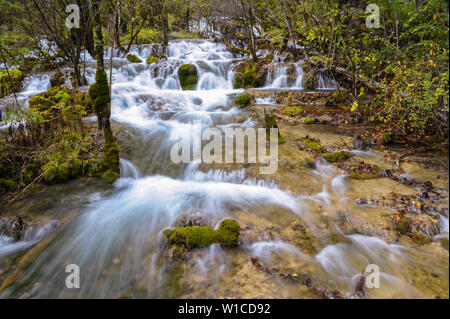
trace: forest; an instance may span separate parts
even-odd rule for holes
[[[225,0],[0,0],[0,298],[325,298],[449,298],[448,217],[449,202],[448,159],[449,113],[449,2],[441,0]],[[64,288],[69,263],[82,271],[78,289]],[[183,163],[179,154],[179,145],[189,156]],[[276,163],[276,169],[266,173],[260,168]],[[257,140],[258,128],[263,129],[264,141]],[[218,140],[220,145],[206,142],[209,136]]]

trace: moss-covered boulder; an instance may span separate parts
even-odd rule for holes
[[[264,112],[264,127],[266,130],[266,137],[269,141],[270,139],[270,132],[272,128],[278,129],[278,143],[281,144],[285,142],[285,140],[282,136],[279,129],[277,124],[276,119],[272,111],[266,110]]]
[[[66,83],[65,82],[64,74],[59,70],[56,73],[50,80],[51,87],[61,86]]]
[[[264,60],[259,63],[249,62],[245,62],[238,65],[236,69],[234,81],[233,86],[235,89],[242,88],[252,88],[263,87],[265,84],[267,76],[267,65],[264,64]]]
[[[303,122],[303,123],[308,125],[313,124],[317,123],[316,122],[316,119],[314,118],[305,118]]]
[[[178,71],[178,75],[180,83],[181,86],[183,90],[193,90],[196,88],[198,81],[198,72],[196,66],[191,64],[184,64],[179,67]]]
[[[111,169],[109,169],[102,175],[102,179],[106,180],[109,183],[114,183],[120,176],[118,172]]]
[[[149,56],[148,58],[147,56],[146,63],[149,65],[155,63],[157,64],[159,61],[159,57],[155,56]]]
[[[314,140],[307,138],[306,138],[302,140],[302,143],[309,148],[319,153],[324,153],[325,151],[325,147],[318,142]]]
[[[214,230],[209,227],[195,226],[177,227],[173,229],[168,229],[164,230],[164,235],[167,237],[169,244],[182,246],[190,249],[200,247],[207,247],[215,243],[218,243],[227,246],[236,246],[238,242],[240,227],[239,223],[234,220],[228,219],[221,222],[217,230]]]
[[[303,113],[305,111],[301,108],[296,106],[290,106],[292,107],[287,107],[281,112],[284,114],[292,116],[297,116]]]
[[[135,55],[131,54],[128,54],[126,57],[127,60],[132,63],[142,63],[142,60]]]
[[[22,87],[24,77],[22,72],[20,70],[16,69],[9,69],[9,71],[5,70],[0,70],[0,98],[2,98],[10,94],[19,92]]]
[[[318,88],[319,84],[319,75],[317,71],[309,62],[310,61],[304,61],[301,65],[303,71],[302,86],[306,89],[308,89],[313,90]]]
[[[251,104],[251,98],[249,94],[245,93],[243,94],[242,94],[236,98],[236,102],[235,100],[237,106],[243,108]]]
[[[326,153],[323,155],[325,159],[329,162],[336,162],[350,158],[350,154],[348,152],[344,151],[340,151],[338,152],[330,153]]]
[[[0,194],[7,193],[5,192],[13,191],[16,187],[16,183],[12,180],[7,179],[3,178],[0,178]]]

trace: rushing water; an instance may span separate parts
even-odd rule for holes
[[[222,129],[231,124],[244,127],[255,125],[251,118],[240,124],[233,123],[233,118],[244,113],[233,104],[232,95],[241,91],[232,89],[234,58],[223,45],[206,41],[173,41],[166,50],[167,59],[151,65],[143,63],[131,64],[114,53],[112,97],[112,119],[130,132],[132,144],[137,144],[120,162],[121,176],[111,191],[98,191],[89,195],[66,195],[75,210],[77,198],[85,198],[76,215],[59,228],[54,238],[0,296],[5,297],[31,296],[36,297],[219,297],[228,296],[312,297],[302,289],[287,287],[276,278],[267,281],[255,268],[247,268],[251,257],[256,257],[267,264],[310,273],[321,285],[351,293],[359,275],[368,264],[377,264],[381,270],[381,288],[367,293],[371,297],[422,297],[422,293],[408,282],[404,270],[413,266],[410,248],[395,244],[388,244],[379,238],[356,234],[344,237],[338,225],[334,225],[336,233],[346,240],[325,245],[315,255],[311,256],[283,238],[269,238],[261,234],[244,236],[242,247],[227,250],[218,244],[195,252],[191,259],[180,265],[166,256],[168,248],[162,234],[163,229],[174,226],[181,218],[200,218],[214,228],[225,218],[234,218],[243,223],[254,218],[256,226],[275,226],[282,221],[302,220],[314,236],[320,234],[319,222],[313,211],[318,207],[328,209],[347,206],[349,186],[346,176],[338,173],[330,164],[318,163],[310,181],[321,190],[313,194],[294,194],[280,189],[272,182],[248,178],[245,169],[230,171],[218,169],[202,171],[198,162],[187,165],[172,164],[169,155],[171,146],[181,139],[190,138],[197,130],[193,121],[200,121],[203,129],[214,126]],[[267,88],[301,88],[302,69],[296,64],[275,66],[268,73]],[[196,91],[181,91],[176,70],[184,63],[193,63],[199,72],[199,81]],[[22,242],[14,243],[5,236],[0,236],[0,258],[35,245],[43,236],[44,229]],[[79,265],[81,273],[81,288],[76,290],[65,289],[66,267],[69,263]],[[48,86],[48,77],[29,80],[23,94],[45,90]],[[131,52],[144,60],[156,51],[153,46],[144,46]],[[94,82],[95,62],[88,56],[89,67],[85,71],[90,84]],[[321,79],[322,88],[331,88],[334,84]],[[448,233],[448,219],[442,219],[443,230]],[[236,273],[241,282],[232,281]],[[288,68],[295,69],[289,77]],[[370,153],[360,152],[363,157]]]

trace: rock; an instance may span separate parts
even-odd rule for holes
[[[17,69],[13,69],[5,70],[1,69],[3,70],[0,70],[0,98],[2,98],[10,94],[19,92],[22,87],[24,77],[22,72],[21,71]],[[12,83],[11,81],[12,78]]]
[[[302,86],[306,89],[313,90],[318,88],[319,84],[319,75],[316,69],[311,66],[306,60],[305,62],[303,62],[301,66],[303,70]]]
[[[326,148],[317,141],[307,138],[306,138],[302,140],[302,143],[307,147],[319,153],[324,153]]]
[[[132,63],[142,63],[142,60],[136,56],[132,54],[128,54],[126,57],[127,60]]]
[[[288,107],[286,108],[281,112],[287,115],[293,116],[297,116],[303,113],[305,111],[302,108],[294,106],[290,106],[292,107]]]
[[[312,118],[305,118],[303,122],[303,123],[308,125],[310,124],[314,124],[316,121],[316,119]]]
[[[249,105],[250,105],[251,101],[251,97],[247,93],[243,93],[245,94],[242,94],[236,98],[235,102],[237,106],[243,108]]]
[[[177,227],[173,229],[167,229],[162,232],[168,240],[169,244],[182,246],[190,249],[200,247],[207,247],[215,243],[219,243],[228,246],[234,246],[238,244],[238,242],[240,227],[239,223],[234,220],[228,219],[221,222],[217,230],[214,230],[206,226],[195,226]]]
[[[151,64],[156,63],[156,65],[159,61],[159,57],[155,56],[149,56],[148,58],[147,56],[146,63],[150,65]]]
[[[196,66],[191,64],[184,64],[179,67],[178,71],[178,75],[181,86],[183,90],[193,90],[196,88],[198,81],[198,72]]]
[[[326,153],[323,155],[325,159],[329,162],[338,162],[336,161],[344,160],[350,158],[350,154],[348,152],[344,151],[339,151],[341,152],[330,153]]]
[[[24,223],[21,217],[9,217],[0,221],[0,235],[6,236],[11,238],[15,241],[18,241],[24,238],[26,229],[28,228],[28,224]]]
[[[51,87],[61,86],[66,83],[65,82],[64,74],[59,70],[56,73],[50,80]]]
[[[280,144],[285,142],[284,138],[282,137],[279,129],[274,115],[273,112],[265,109],[263,109],[264,111],[264,128],[266,128],[266,131],[267,139],[271,140],[270,139],[270,134],[271,128],[275,128],[278,129],[278,143]]]

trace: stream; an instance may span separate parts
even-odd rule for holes
[[[0,292],[2,298],[318,298],[317,294],[306,286],[260,270],[252,263],[252,259],[290,274],[307,274],[317,285],[346,294],[352,294],[359,276],[369,264],[376,264],[380,270],[380,288],[365,289],[368,298],[421,298],[439,295],[448,297],[448,218],[442,217],[439,234],[432,235],[447,240],[447,251],[437,239],[427,246],[416,246],[408,242],[389,242],[369,231],[344,232],[334,218],[337,212],[346,212],[363,227],[368,223],[382,230],[392,211],[387,208],[356,205],[354,199],[392,192],[411,193],[411,188],[386,179],[363,181],[350,180],[332,165],[320,161],[315,168],[302,169],[302,175],[290,173],[281,162],[290,156],[286,145],[280,146],[280,166],[277,178],[254,176],[244,167],[210,166],[195,161],[188,164],[174,164],[170,158],[171,147],[182,139],[190,139],[201,130],[214,127],[223,131],[229,127],[257,127],[257,121],[234,104],[234,97],[245,90],[233,90],[234,66],[239,62],[224,45],[204,40],[171,41],[166,51],[167,58],[148,66],[145,62],[132,64],[113,51],[112,121],[115,132],[121,136],[121,178],[112,186],[96,179],[80,179],[61,185],[41,186],[12,205],[4,212],[4,216],[31,215],[37,227],[20,243],[0,234],[0,288],[6,279],[13,283]],[[172,255],[162,231],[179,224],[180,220],[201,220],[203,224],[216,228],[226,218],[237,219],[243,228],[241,244],[235,248],[222,247],[218,244],[191,252],[186,260],[177,260]],[[287,63],[276,63],[268,74],[265,90],[301,90],[302,69],[295,63],[295,77],[289,76]],[[301,126],[286,133],[286,137],[310,135],[330,142],[352,138],[335,128]],[[186,63],[195,64],[199,73],[197,90],[181,91],[177,73],[179,66]],[[49,76],[45,74],[28,79],[19,97],[24,100],[49,88]],[[431,168],[427,170],[413,161],[402,168],[413,176],[433,180],[433,184],[448,189],[448,181],[436,180],[439,172]],[[79,289],[66,289],[66,267],[70,264],[79,265],[81,284]],[[161,47],[146,45],[133,48],[131,52],[145,61],[148,56],[160,53]],[[354,151],[354,155],[392,166],[376,151]],[[88,55],[86,73],[89,84],[95,81],[95,61]],[[320,90],[332,90],[336,88],[334,81],[321,77]],[[269,97],[255,101],[260,105],[275,104]],[[105,62],[109,61],[111,52],[105,52]],[[86,120],[95,126],[95,116]],[[441,204],[448,209],[448,197]]]

